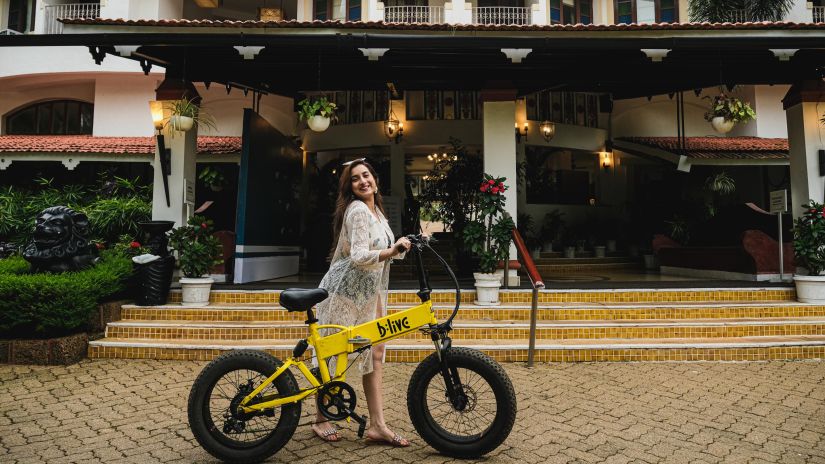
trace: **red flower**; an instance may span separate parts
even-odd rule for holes
[[[133,241],[128,245],[132,248],[138,248],[142,245],[140,243],[136,241]]]
[[[486,187],[487,186],[483,185],[480,187],[480,191],[482,192],[486,192]]]
[[[497,187],[493,187],[491,190],[493,194],[497,194],[499,192],[499,188]]]
[[[205,229],[207,228],[207,224],[205,222],[201,224],[201,228]]]
[[[505,187],[506,186],[502,183],[504,182],[499,182],[499,188],[504,189]]]
[[[106,248],[105,247],[105,245],[101,243],[95,243],[95,245],[98,250]]]
[[[495,181],[491,179],[487,182],[491,185],[494,185],[495,183]]]

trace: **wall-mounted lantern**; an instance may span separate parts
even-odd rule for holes
[[[548,121],[543,121],[540,126],[540,131],[546,142],[552,140],[555,135],[555,123]]]
[[[171,206],[168,181],[168,177],[171,172],[171,149],[165,148],[165,140],[162,131],[164,124],[164,108],[163,101],[156,101],[149,101],[150,110],[154,128],[156,132],[156,138],[161,168],[163,182],[167,206]]]
[[[529,131],[529,124],[525,121],[521,127],[519,125],[517,121],[515,124],[515,129],[516,143],[520,143],[523,136],[526,142],[526,137]]]

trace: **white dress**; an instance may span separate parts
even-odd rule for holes
[[[379,261],[379,252],[389,248],[395,243],[395,238],[386,219],[376,207],[378,218],[373,214],[365,203],[359,200],[354,200],[345,211],[343,223],[330,267],[319,286],[327,290],[330,296],[316,307],[316,313],[320,324],[332,324],[351,326],[362,324],[386,315],[387,294],[390,264],[391,260]],[[367,374],[373,371],[372,356],[370,352],[364,352],[356,364],[361,374]],[[334,358],[330,368],[334,373]],[[356,355],[351,355],[350,362],[354,361]],[[393,259],[400,259],[404,255],[398,255]]]

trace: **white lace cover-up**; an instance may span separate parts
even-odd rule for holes
[[[395,238],[386,219],[377,207],[378,218],[373,214],[365,203],[355,199],[347,208],[335,251],[332,258],[330,268],[318,286],[327,290],[330,296],[316,307],[316,313],[320,324],[332,324],[351,326],[362,324],[386,315],[388,280],[391,260],[379,261],[379,252],[389,248],[395,243]],[[371,373],[373,369],[372,354],[366,351],[360,358],[357,365],[362,375]],[[330,362],[330,369],[334,374],[335,364],[334,359]],[[354,361],[356,355],[351,355],[350,362]],[[398,255],[395,259],[403,258],[403,255]]]

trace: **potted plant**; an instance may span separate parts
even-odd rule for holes
[[[306,120],[309,128],[316,132],[323,132],[328,128],[337,108],[336,104],[329,101],[326,97],[322,97],[316,100],[311,100],[308,98],[302,100],[298,103],[299,107],[298,115],[300,120]]]
[[[498,294],[501,283],[499,276],[495,274],[499,261],[507,259],[511,237],[512,230],[515,226],[511,218],[505,214],[504,206],[505,198],[503,194],[508,188],[503,182],[507,179],[503,177],[493,177],[488,174],[484,174],[482,183],[474,193],[474,201],[470,209],[466,224],[462,233],[465,247],[479,258],[478,271],[474,273],[476,290],[476,304],[490,306],[499,304]]]
[[[216,129],[215,120],[203,107],[199,106],[197,99],[181,98],[183,99],[169,101],[165,102],[165,109],[170,112],[170,116],[166,123],[173,129],[173,135],[175,131],[186,131],[190,130],[194,127],[204,127],[212,129]]]
[[[825,206],[810,199],[805,211],[795,222],[792,231],[794,253],[797,265],[807,269],[808,275],[793,274],[798,300],[805,303],[825,304],[825,252]]]
[[[198,174],[198,179],[210,188],[212,191],[217,192],[223,190],[226,180],[224,174],[216,168],[211,166],[205,166]]]
[[[537,259],[540,258],[541,247],[541,243],[534,233],[534,222],[532,216],[526,213],[520,213],[518,216],[517,228],[529,251],[533,259]]]
[[[543,251],[548,252],[553,252],[553,244],[558,238],[564,224],[563,213],[557,209],[545,214],[542,224],[540,235],[543,241]]]
[[[213,279],[209,277],[209,272],[212,267],[221,263],[222,250],[220,242],[213,234],[212,221],[200,216],[193,216],[188,221],[187,225],[173,229],[169,235],[169,243],[171,248],[178,253],[179,265],[183,276],[180,280],[182,288],[182,306],[204,306],[209,304],[209,296]]]
[[[712,99],[711,105],[709,110],[704,115],[705,119],[711,123],[715,131],[723,134],[731,131],[736,123],[746,123],[752,120],[756,119],[756,114],[749,104],[743,102],[737,98],[722,93],[711,98],[707,96],[702,98]]]

